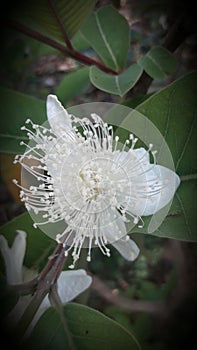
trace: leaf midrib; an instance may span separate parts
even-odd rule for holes
[[[119,69],[118,63],[115,56],[114,55],[112,50],[103,31],[102,28],[99,18],[97,13],[95,13],[95,17],[97,26],[102,39],[103,40],[106,47],[110,55],[115,66],[115,70],[118,71]]]

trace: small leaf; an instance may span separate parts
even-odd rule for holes
[[[176,59],[174,57],[168,50],[164,48],[159,46],[155,46],[150,49],[151,50],[146,53],[146,55],[139,59],[138,63],[146,72],[148,74],[154,79],[159,80],[165,79],[168,75],[173,73],[176,69],[177,65]]]
[[[55,309],[51,308],[46,311],[36,325],[30,337],[25,345],[29,349],[38,349],[36,350],[46,349],[50,350],[55,349],[62,350],[66,349],[85,350],[106,350],[110,349],[117,350],[121,349],[128,350],[137,350],[140,348],[134,337],[125,329],[117,323],[99,312],[88,307],[78,304],[70,303],[63,307],[63,315],[60,316]],[[73,342],[73,346],[69,346],[69,338],[71,338],[71,342]]]
[[[92,13],[91,15],[82,27],[80,31],[91,46],[102,60],[106,66],[111,68],[118,72],[125,67],[127,57],[129,48],[130,35],[130,31],[128,23],[124,17],[120,15],[116,9],[111,6],[105,6],[100,8],[97,12]]]
[[[74,72],[72,72],[65,76],[65,77],[60,83],[55,92],[59,100],[61,100],[64,104],[72,100],[86,89],[90,82],[89,75],[89,68],[85,67],[81,68]]]
[[[106,92],[121,96],[122,96],[127,92],[133,87],[140,77],[142,73],[142,68],[137,64],[133,64],[127,69],[122,73],[119,75],[114,75],[108,74],[102,71],[96,67],[94,66],[90,68],[90,79],[93,85],[97,87],[97,88]]]

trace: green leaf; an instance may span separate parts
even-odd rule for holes
[[[0,123],[0,151],[6,153],[11,153],[15,154],[20,153],[24,150],[20,145],[20,140],[28,141],[27,136],[20,129],[21,126],[23,126],[27,118],[29,118],[36,123],[41,124],[46,121],[45,102],[36,98],[8,89],[0,87],[0,116],[1,114]]]
[[[73,99],[81,93],[86,89],[90,82],[89,75],[89,68],[85,67],[86,68],[81,68],[74,72],[72,72],[65,76],[65,77],[60,83],[55,92],[57,96],[64,104],[68,102]]]
[[[35,229],[33,226],[33,222],[29,214],[30,213],[25,212],[25,213],[17,217],[6,224],[0,227],[0,234],[4,236],[7,240],[9,245],[11,245],[13,241],[16,236],[16,230],[22,230],[26,232],[27,236],[27,246],[24,263],[25,266],[36,270],[41,270],[48,258],[52,253],[56,246],[56,242],[43,233],[39,228]]]
[[[121,102],[121,104],[129,107],[133,109],[137,107],[140,104],[149,98],[152,94],[153,93],[149,93],[149,94],[137,96],[129,99],[127,99]]]
[[[181,78],[162,90],[156,93],[136,108],[141,113],[154,123],[164,137],[171,151],[175,166],[176,171],[181,178],[182,182],[176,194],[168,215],[159,228],[151,234],[158,236],[191,241],[197,241],[196,224],[196,219],[197,205],[195,200],[197,196],[197,168],[195,151],[197,147],[196,137],[197,133],[197,104],[196,100],[197,92],[197,70]],[[142,232],[146,233],[151,218],[145,218],[145,225],[143,229],[135,229],[135,232]],[[163,148],[161,143],[160,148]],[[124,123],[126,122],[126,117]]]
[[[127,92],[133,87],[140,77],[142,73],[142,69],[141,68],[138,64],[133,64],[127,69],[122,73],[119,75],[114,75],[108,74],[93,66],[90,69],[90,79],[93,85],[97,87],[97,88],[106,92],[121,96],[122,96]]]
[[[80,30],[73,36],[72,41],[72,46],[76,49],[74,50],[80,51],[84,51],[89,49],[90,47],[89,43],[86,41]]]
[[[130,38],[130,31],[128,23],[124,17],[120,15],[116,9],[111,6],[105,6],[100,8],[97,12],[92,13],[91,15],[82,27],[80,31],[107,67],[109,67],[117,72],[124,68],[128,54]]]
[[[128,350],[134,350],[140,348],[134,337],[125,329],[117,323],[99,312],[88,307],[78,304],[70,303],[63,307],[63,313],[62,317],[58,314],[56,310],[52,308],[48,309],[41,318],[36,325],[31,336],[25,345],[31,349],[39,349],[37,350],[46,349],[51,350],[55,348],[59,350],[63,349],[88,350],[106,350],[110,349],[117,350],[121,349]],[[69,347],[68,337],[69,333],[74,345]]]
[[[135,109],[141,113],[154,123],[164,137],[171,151],[177,173],[180,175],[189,175],[197,173],[197,165],[195,161],[196,138],[197,124],[197,104],[196,100],[197,92],[197,71],[196,71],[186,75],[153,95]]]
[[[68,37],[71,38],[78,30],[87,16],[90,14],[97,0],[66,0],[55,0],[51,1],[45,0],[41,0],[37,2],[33,1],[23,2],[22,7],[17,7],[17,11],[14,12],[15,18],[19,21],[35,30],[47,35],[48,36],[50,35],[55,38],[62,42],[66,42],[59,26],[58,21],[62,23],[61,24]]]
[[[162,47],[158,46],[154,46],[143,57],[138,60],[138,63],[146,72],[148,74],[154,79],[159,80],[165,79],[168,75],[173,73],[176,70],[177,64],[176,60],[172,54],[166,49]]]

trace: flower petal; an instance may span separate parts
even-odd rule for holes
[[[172,200],[176,190],[178,187],[180,183],[180,179],[178,175],[174,172],[171,170],[167,168],[162,166],[156,165],[154,168],[154,173],[157,177],[157,179],[163,183],[162,189],[156,195],[152,196],[147,193],[146,205],[143,214],[145,216],[151,215],[155,213],[165,206]]]
[[[72,130],[72,126],[70,117],[66,109],[65,109],[57,98],[57,96],[51,94],[47,96],[46,109],[47,107],[47,116],[48,120],[53,132],[58,136],[62,137],[66,133],[70,135],[74,136],[74,134]]]
[[[18,233],[15,239],[11,248],[8,247],[7,240],[2,236],[0,236],[0,250],[2,254],[4,259],[6,272],[6,276],[8,284],[15,284],[22,283],[22,269],[23,263],[26,247],[26,234],[24,231],[18,230],[17,233]]]
[[[101,230],[106,238],[108,242],[110,244],[125,236],[126,236],[126,227],[122,217],[117,210],[115,211],[110,208],[108,208],[105,212],[104,210],[104,214],[108,220],[108,223],[105,224],[104,219],[103,221],[103,225],[101,225]]]
[[[147,162],[147,164],[144,163],[143,168],[144,172],[142,174],[132,178],[133,186],[130,187],[131,189],[129,194],[130,198],[128,199],[127,206],[127,211],[132,215],[141,216],[145,216],[152,215],[168,204],[172,199],[174,195],[176,190],[180,183],[180,180],[177,174],[171,170],[163,166],[157,165],[153,165]]]
[[[138,256],[140,251],[137,245],[136,244],[133,240],[124,238],[125,239],[121,239],[116,242],[112,244],[126,260],[131,261],[135,260]]]
[[[68,302],[72,300],[84,291],[89,287],[92,281],[91,277],[87,275],[86,271],[82,269],[78,269],[80,270],[67,271],[63,271],[60,276],[58,280],[58,292],[62,301],[63,304]]]

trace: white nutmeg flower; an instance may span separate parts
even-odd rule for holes
[[[113,137],[113,128],[104,122],[101,117],[94,113],[88,118],[78,118],[68,113],[54,95],[49,95],[47,99],[47,114],[49,127],[36,125],[27,120],[30,127],[22,127],[26,132],[30,141],[24,154],[16,157],[15,161],[21,164],[26,174],[30,175],[29,185],[21,186],[15,181],[21,189],[21,198],[30,214],[33,213],[34,219],[39,218],[33,225],[43,227],[48,224],[63,223],[62,228],[56,235],[57,243],[63,243],[66,256],[72,248],[73,262],[71,269],[79,258],[82,247],[88,247],[87,260],[91,261],[91,248],[96,245],[105,255],[110,256],[110,250],[107,244],[112,244],[126,259],[132,261],[138,256],[139,250],[135,242],[130,239],[126,230],[126,222],[131,221],[134,225],[143,226],[142,216],[152,215],[170,202],[180,182],[178,177],[172,170],[156,164],[156,154],[151,143],[148,149],[135,147],[137,140],[132,134],[119,149],[119,136]]]

